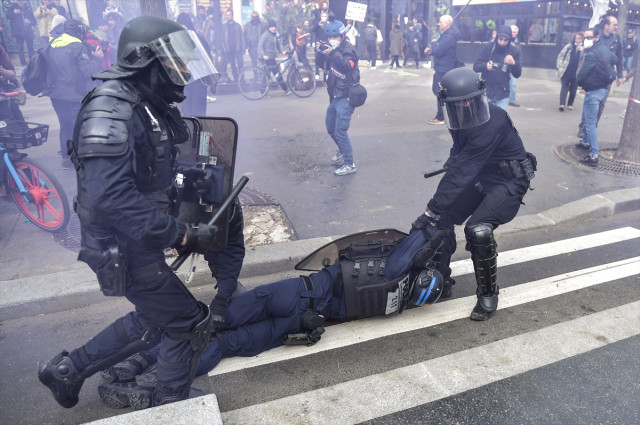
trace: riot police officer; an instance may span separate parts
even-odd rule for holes
[[[455,248],[455,238],[453,227],[467,220],[464,230],[467,242],[466,249],[470,251],[477,283],[477,303],[469,317],[473,320],[487,320],[497,309],[499,288],[497,284],[497,246],[493,232],[499,225],[509,222],[516,216],[536,167],[535,157],[525,151],[522,141],[508,114],[501,108],[488,104],[484,82],[473,70],[466,68],[457,68],[446,73],[439,85],[439,100],[445,109],[445,119],[453,140],[450,156],[445,165],[446,171],[425,211],[412,225],[412,231],[419,229],[432,233],[434,228],[448,229],[448,239],[437,261],[445,279],[444,296],[450,296],[451,283],[449,263]]]
[[[125,394],[133,408],[142,408],[169,403],[187,398],[203,351],[209,341],[215,326],[209,307],[196,300],[165,262],[163,248],[170,246],[187,251],[196,246],[202,253],[210,249],[214,235],[207,225],[189,226],[170,215],[175,204],[172,187],[178,144],[188,140],[187,130],[177,109],[169,104],[184,100],[184,87],[188,82],[217,75],[216,70],[198,40],[177,23],[163,18],[144,16],[128,21],[119,38],[117,64],[94,77],[105,82],[85,96],[68,149],[77,172],[77,196],[75,208],[80,220],[82,242],[79,258],[95,271],[104,295],[126,296],[136,310],[117,320],[81,347],[70,352],[64,351],[52,359],[38,364],[38,377],[52,392],[57,402],[67,408],[75,406],[84,380],[96,372],[107,368],[135,353],[158,344],[159,361],[157,386],[132,398]]]

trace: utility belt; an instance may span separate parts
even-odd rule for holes
[[[321,339],[321,335],[325,332],[324,326],[325,322],[325,317],[315,311],[315,298],[310,297],[306,297],[307,301],[307,308],[309,311],[305,312],[301,318],[300,328],[298,331],[287,334],[283,343],[285,345],[301,345],[312,346]],[[308,276],[301,276],[308,291],[313,292],[313,280]]]
[[[500,161],[499,164],[500,169],[505,178],[510,179],[516,179],[523,178],[530,182],[535,176],[535,172],[537,169],[537,159],[532,153],[526,152],[527,158],[521,161],[513,160]]]

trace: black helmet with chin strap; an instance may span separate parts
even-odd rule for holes
[[[190,82],[203,78],[211,77],[215,78],[219,75],[195,32],[186,30],[182,25],[168,19],[154,16],[141,16],[128,21],[122,30],[119,40],[116,65],[95,75],[99,79],[110,79],[125,78],[131,76],[155,63],[159,64],[161,69],[171,83],[177,86],[184,86]]]
[[[445,108],[445,119],[449,128],[455,130],[470,128],[486,123],[490,117],[488,104],[485,91],[486,86],[484,80],[475,72],[468,68],[460,67],[449,71],[445,74],[439,84],[438,97],[439,101]]]

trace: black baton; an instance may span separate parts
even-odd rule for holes
[[[247,176],[242,176],[237,184],[233,189],[228,197],[227,197],[218,210],[207,224],[212,227],[219,221],[222,216],[234,201],[237,197],[246,184],[248,183],[249,179]],[[173,271],[177,271],[184,262],[189,256],[192,252],[185,252],[180,255],[170,266]]]
[[[424,178],[429,178],[443,173],[446,172],[446,168],[442,168],[442,169],[436,171],[428,172],[424,174]]]

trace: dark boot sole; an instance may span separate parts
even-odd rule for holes
[[[472,311],[471,316],[470,314],[470,319],[476,321],[485,321],[487,320],[495,314],[495,312],[484,312],[486,311],[480,312]]]
[[[120,409],[131,406],[134,410],[139,410],[147,408],[151,406],[151,397],[152,393],[149,391],[139,391],[125,392],[121,391],[101,385],[98,389],[99,396],[102,402],[108,407],[118,409]]]

